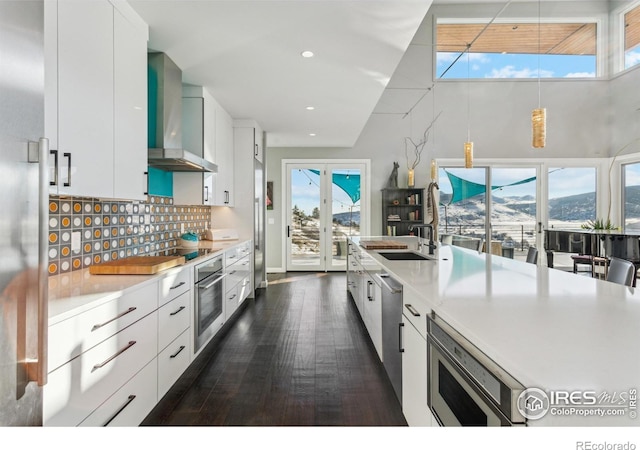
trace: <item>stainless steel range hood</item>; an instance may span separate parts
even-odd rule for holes
[[[187,150],[182,147],[182,73],[178,66],[164,53],[148,53],[149,73],[149,134],[148,165],[162,170],[176,172],[217,172],[217,165]]]

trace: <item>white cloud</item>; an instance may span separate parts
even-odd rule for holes
[[[522,68],[524,69],[517,69],[511,65],[504,66],[506,67],[496,69],[492,69],[491,73],[485,76],[487,78],[538,78],[538,70],[536,69]],[[546,70],[540,70],[540,77],[544,78],[553,76],[553,72]]]
[[[565,75],[565,78],[594,78],[596,73],[592,72],[576,72],[574,73],[569,73]]]

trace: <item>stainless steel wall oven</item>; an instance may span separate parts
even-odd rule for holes
[[[443,426],[502,426],[525,425],[526,421],[517,408],[517,400],[524,387],[516,380],[439,317],[432,313],[427,319],[427,340],[428,382],[427,401],[430,409],[438,423]]]
[[[223,308],[224,300],[224,286],[223,279],[225,275],[223,268],[223,256],[218,256],[195,266],[195,287],[194,291],[195,317],[195,333],[194,352],[196,352],[216,333],[223,324],[224,320]]]

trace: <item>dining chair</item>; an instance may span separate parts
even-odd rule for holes
[[[606,280],[616,283],[632,287],[636,271],[635,266],[632,262],[623,259],[612,257],[610,259]]]
[[[526,263],[537,264],[538,256],[538,252],[537,248],[533,247],[529,247],[526,259]]]

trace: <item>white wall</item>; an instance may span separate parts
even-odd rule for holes
[[[640,106],[640,70],[632,70],[613,79],[541,80],[541,106],[547,108],[547,146],[543,149],[531,149],[530,111],[538,104],[538,80],[483,80],[463,81],[439,80],[431,92],[434,55],[432,51],[434,14],[450,17],[492,17],[499,5],[436,5],[430,10],[353,148],[339,149],[267,148],[267,180],[274,181],[275,210],[267,211],[267,269],[284,268],[284,257],[281,253],[284,226],[281,222],[281,160],[285,158],[371,158],[371,234],[379,234],[381,227],[380,189],[385,186],[394,161],[400,162],[400,185],[406,183],[406,164],[404,138],[408,135],[417,141],[435,115],[441,112],[416,170],[416,185],[423,188],[428,184],[430,158],[462,158],[462,147],[467,138],[468,122],[476,160],[503,158],[606,158],[613,155],[620,144],[640,135],[637,110]],[[602,2],[554,2],[543,4],[545,11],[555,16],[576,17],[598,16],[604,30],[608,29],[608,6]],[[509,7],[511,16],[532,17],[538,10],[530,5],[516,4]]]

